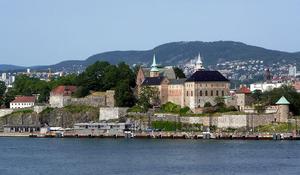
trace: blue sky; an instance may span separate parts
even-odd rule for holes
[[[84,59],[91,55],[105,51],[120,50],[139,50],[150,49],[158,45],[173,41],[208,41],[229,40],[238,41],[271,49],[294,52],[300,50],[300,0],[290,0],[286,1],[278,0],[182,0],[106,0],[23,0],[0,0],[0,64],[13,64],[26,66],[51,64],[70,59]]]

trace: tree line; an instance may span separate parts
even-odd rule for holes
[[[58,78],[48,81],[44,81],[37,78],[33,78],[26,75],[21,75],[17,76],[12,88],[8,88],[7,92],[4,92],[6,88],[4,82],[0,82],[0,105],[3,106],[9,107],[9,103],[14,100],[15,96],[20,95],[29,96],[37,94],[39,95],[38,102],[43,103],[48,102],[51,90],[56,87],[60,85],[73,85],[78,87],[74,95],[76,97],[83,97],[89,94],[94,91],[98,91],[115,90],[115,98],[117,106],[133,106],[135,103],[135,98],[133,89],[135,86],[135,74],[133,70],[126,64],[122,62],[116,65],[113,65],[107,62],[103,61],[99,61],[87,67],[85,71],[78,75],[72,74]]]

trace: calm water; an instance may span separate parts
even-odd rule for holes
[[[43,175],[52,174],[110,174],[141,175],[159,175],[168,174],[172,175],[183,174],[193,175],[204,174],[280,174],[300,174],[300,141],[219,141],[215,140],[211,141],[199,140],[149,140],[137,139],[133,140],[117,139],[48,139],[26,138],[0,138],[0,175],[8,174],[17,175],[28,175],[39,174]]]

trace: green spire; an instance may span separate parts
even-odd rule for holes
[[[275,103],[278,105],[288,105],[291,103],[283,96]]]
[[[153,57],[153,62],[151,66],[151,71],[154,72],[158,72],[159,71],[157,67],[155,55],[155,53]]]

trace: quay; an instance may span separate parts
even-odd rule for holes
[[[260,133],[256,134],[235,134],[203,133],[198,133],[176,132],[177,133],[169,132],[161,132],[149,133],[145,132],[137,133],[123,133],[111,134],[107,133],[99,134],[77,134],[73,132],[66,132],[62,134],[52,133],[43,134],[37,133],[27,133],[15,134],[1,133],[0,136],[13,137],[18,137],[23,136],[21,137],[42,138],[109,138],[120,139],[124,138],[131,139],[192,139],[215,140],[300,140],[300,136],[298,134],[297,136],[290,133],[282,133],[272,134],[268,133],[264,134]]]

